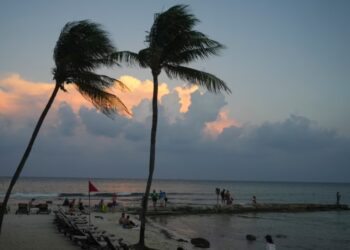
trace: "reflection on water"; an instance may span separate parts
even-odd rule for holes
[[[272,235],[277,246],[277,249],[307,249],[324,250],[328,249],[337,250],[341,250],[350,249],[350,212],[345,211],[339,212],[326,212],[283,214],[285,213],[271,213],[255,215],[256,214],[238,215],[212,215],[152,217],[153,220],[161,225],[165,225],[172,232],[180,237],[188,238],[197,237],[203,237],[209,240],[211,244],[211,249],[233,249],[240,250],[265,249],[264,235],[268,234]],[[248,233],[257,236],[256,242],[248,242],[245,238]]]

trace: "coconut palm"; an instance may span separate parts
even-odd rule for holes
[[[53,56],[56,66],[53,70],[53,78],[55,81],[55,86],[50,98],[37,123],[31,138],[22,158],[12,178],[2,205],[0,216],[0,233],[4,214],[11,192],[15,184],[18,179],[32,148],[41,126],[59,90],[66,91],[64,85],[67,84],[74,84],[79,92],[86,98],[93,103],[94,106],[103,113],[110,116],[117,111],[128,113],[128,110],[118,97],[106,91],[110,87],[115,84],[116,80],[107,76],[94,73],[94,70],[102,66],[112,66],[111,55],[115,50],[106,32],[97,24],[84,19],[84,21],[70,22],[65,25],[61,32],[55,47]],[[119,84],[123,85],[120,81]]]
[[[216,93],[222,91],[230,93],[230,90],[224,82],[212,74],[194,69],[186,66],[185,65],[198,59],[205,59],[212,55],[216,55],[224,47],[218,42],[210,39],[204,34],[193,29],[199,21],[195,16],[188,11],[188,6],[184,5],[176,5],[164,12],[156,15],[154,22],[146,38],[147,47],[136,53],[128,51],[123,51],[115,53],[113,57],[117,62],[125,62],[131,65],[135,64],[145,68],[150,68],[153,76],[153,80],[152,121],[149,164],[149,173],[143,201],[142,204],[140,235],[138,245],[141,249],[145,247],[144,236],[145,238],[145,217],[147,210],[148,202],[148,198],[152,182],[153,174],[155,166],[156,140],[158,113],[158,77],[163,69],[169,78],[178,78],[203,87],[209,91]]]

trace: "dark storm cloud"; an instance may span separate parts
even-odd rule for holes
[[[64,135],[69,136],[73,135],[74,130],[78,125],[78,120],[76,116],[73,112],[71,108],[68,104],[64,103],[62,103],[59,108],[58,112],[58,116],[60,125],[59,128],[61,129],[61,133]]]
[[[226,104],[221,95],[195,93],[192,97],[192,104],[188,113],[182,114],[172,108],[172,113],[177,117],[175,121],[169,120],[168,110],[170,105],[178,106],[172,93],[164,98],[159,109],[159,122],[157,138],[157,149],[155,178],[215,179],[242,180],[307,181],[350,181],[349,159],[350,151],[350,139],[339,135],[334,131],[321,128],[314,122],[305,117],[293,115],[281,122],[268,122],[255,126],[248,125],[227,128],[215,140],[202,136],[205,123],[215,120],[219,110]],[[147,176],[151,119],[149,111],[150,101],[145,101],[133,110],[135,119],[129,119],[118,116],[111,120],[93,109],[82,108],[77,116],[66,104],[59,108],[59,122],[57,127],[46,126],[40,133],[24,172],[25,175],[54,176],[68,176],[145,178]],[[1,175],[11,175],[25,147],[33,128],[27,126],[12,132],[14,121],[9,118],[0,117],[0,137]],[[137,119],[144,116],[147,119]]]
[[[127,119],[119,116],[115,116],[114,119],[108,118],[94,109],[90,109],[83,107],[79,110],[79,115],[88,132],[94,135],[100,136],[111,137],[115,137],[122,133],[122,128],[128,123]]]

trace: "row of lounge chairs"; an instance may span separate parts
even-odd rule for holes
[[[101,231],[96,227],[92,225],[88,225],[87,217],[82,214],[72,214],[66,213],[61,207],[59,210],[54,212],[55,216],[54,222],[57,226],[58,230],[79,246],[84,249],[110,250],[127,250],[129,249],[127,244],[123,242],[123,239],[116,240],[113,235],[108,235],[105,231]]]
[[[49,208],[47,203],[44,203],[36,205],[31,207],[28,203],[19,203],[18,205],[18,209],[16,210],[16,214],[25,214],[29,215],[32,208],[37,208],[36,213],[37,214],[50,214],[51,212],[51,210]]]
[[[18,214],[25,214],[29,215],[30,213],[31,208],[37,208],[36,213],[37,214],[50,214],[51,210],[49,208],[47,203],[38,204],[38,205],[32,207],[27,203],[18,203],[18,207],[15,213]],[[8,205],[4,213],[6,213],[10,212],[10,208]],[[3,205],[2,202],[0,202],[0,209]]]

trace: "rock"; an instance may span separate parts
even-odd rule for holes
[[[256,240],[256,236],[249,234],[246,235],[246,240],[251,241],[255,241]]]
[[[204,248],[209,248],[210,246],[210,242],[207,240],[203,238],[192,238],[191,241],[191,245],[192,243],[195,247]]]
[[[181,238],[177,239],[178,242],[188,242],[188,241]]]

